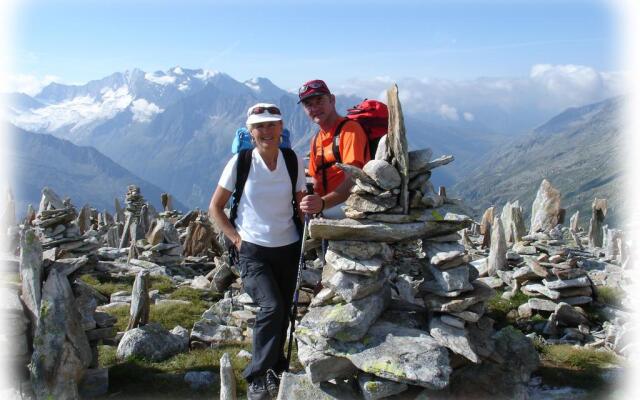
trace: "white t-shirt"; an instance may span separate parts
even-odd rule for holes
[[[299,236],[292,218],[293,212],[291,201],[291,182],[282,151],[278,152],[277,167],[271,172],[255,148],[252,152],[252,158],[250,170],[238,207],[238,212],[236,220],[236,228],[243,241],[267,247],[278,247],[290,244],[298,240]],[[236,168],[238,156],[236,154],[226,165],[219,180],[218,185],[232,192],[235,188],[236,178]],[[297,156],[298,168],[298,175],[296,185],[296,192],[304,191],[305,185],[304,167],[301,160]]]

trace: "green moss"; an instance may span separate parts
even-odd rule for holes
[[[159,293],[163,294],[167,294],[172,292],[176,289],[174,285],[172,280],[168,277],[164,276],[150,276],[150,290],[159,290]]]
[[[211,303],[219,301],[223,297],[221,293],[195,289],[187,286],[183,286],[178,288],[169,295],[169,299],[176,299],[189,301],[194,302],[202,301]]]
[[[384,377],[387,376],[391,376],[401,378],[407,377],[404,371],[392,361],[388,359],[379,359],[374,361],[366,362],[363,364],[362,369],[364,371],[375,375]]]
[[[337,322],[347,322],[351,321],[351,317],[347,311],[346,307],[342,304],[337,304],[331,308],[325,315],[325,319]]]
[[[364,386],[364,389],[370,393],[376,393],[380,390],[380,386],[379,382],[369,381],[370,382],[366,382]]]
[[[515,321],[508,317],[509,312],[516,310],[520,305],[526,303],[530,298],[521,292],[517,292],[511,299],[507,300],[502,298],[502,292],[498,291],[487,303],[487,315],[496,321],[496,329],[504,326]]]
[[[79,277],[80,279],[94,288],[107,297],[109,297],[114,293],[120,291],[127,291],[131,293],[135,277],[131,276],[112,276],[108,274],[103,274],[93,275],[85,274]]]

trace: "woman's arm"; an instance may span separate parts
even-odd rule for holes
[[[240,249],[242,239],[237,231],[231,223],[224,211],[224,208],[232,194],[233,193],[218,185],[211,199],[209,207],[209,215],[214,219],[218,226],[223,232],[228,239],[232,241],[238,250]]]
[[[304,214],[302,210],[301,209],[300,205],[303,198],[303,197],[307,194],[303,191],[296,193],[296,201],[298,205],[298,215],[301,221],[304,223]]]

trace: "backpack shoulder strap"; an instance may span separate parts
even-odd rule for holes
[[[296,199],[296,190],[298,174],[298,162],[296,153],[292,149],[288,148],[282,148],[281,150],[284,158],[287,169],[291,182],[291,187],[293,216],[292,217],[300,235],[302,234],[302,224],[298,216],[298,205]]]
[[[235,227],[235,221],[237,217],[237,212],[240,199],[243,193],[244,187],[250,171],[253,149],[243,149],[238,154],[236,169],[236,182],[233,194],[232,195],[232,202],[229,219],[232,225]]]
[[[339,149],[339,146],[340,134],[344,126],[347,122],[352,121],[348,118],[346,118],[346,119],[339,123],[334,134],[332,149],[333,154],[335,159],[335,163],[341,163],[342,161]]]

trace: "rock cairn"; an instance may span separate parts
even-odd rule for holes
[[[43,262],[42,246],[33,228],[22,231],[21,244],[20,271],[22,285],[21,290],[21,298],[26,307],[26,314],[31,326],[28,342],[33,344],[29,367],[33,392],[35,399],[62,398],[75,399],[86,396],[94,396],[106,393],[108,386],[108,370],[99,368],[97,346],[104,340],[112,339],[115,335],[114,326],[116,319],[105,313],[96,312],[96,306],[106,300],[101,294],[76,278],[78,272],[86,263],[86,257]]]
[[[603,223],[606,212],[606,199],[595,199],[592,206],[593,211],[588,230],[583,230],[579,224],[579,213],[575,212],[570,219],[568,228],[557,222],[562,221],[561,194],[546,180],[542,180],[532,207],[531,227],[528,234],[519,236],[525,230],[521,222],[522,209],[509,202],[502,209],[502,220],[496,218],[492,225],[485,229],[499,232],[498,236],[491,235],[491,249],[488,255],[476,245],[487,241],[478,235],[471,235],[468,248],[484,282],[495,288],[505,288],[504,298],[511,298],[519,292],[527,296],[527,301],[520,305],[514,316],[519,328],[547,344],[568,344],[610,348],[623,355],[629,351],[629,312],[622,304],[607,305],[598,300],[599,287],[624,295],[629,265],[629,254],[623,231],[609,228]],[[494,248],[495,241],[506,241],[509,247]],[[500,259],[502,267],[496,269],[491,267]],[[512,227],[511,231],[501,229],[502,225]],[[544,319],[532,319],[537,315]]]
[[[36,227],[44,250],[49,250],[46,257],[52,259],[78,257],[93,253],[100,247],[97,231],[88,228],[83,234],[78,225],[76,209],[69,200],[62,200],[51,188],[45,187],[42,191],[42,197],[38,211],[32,224]]]
[[[429,180],[432,169],[454,160],[450,155],[431,160],[432,151],[428,149],[408,152],[396,88],[389,90],[390,132],[381,139],[376,158],[365,165],[362,171],[349,166],[340,166],[354,178],[355,183],[345,208],[347,219],[339,220],[313,219],[310,224],[310,238],[329,240],[322,275],[322,289],[315,297],[296,329],[298,356],[305,369],[305,376],[284,374],[278,399],[294,398],[305,390],[309,397],[348,393],[349,398],[382,398],[402,393],[403,398],[416,398],[434,392],[458,393],[461,386],[468,387],[466,375],[474,375],[475,387],[493,394],[516,395],[523,392],[530,374],[537,365],[538,357],[530,340],[514,331],[494,336],[493,321],[484,315],[485,303],[495,292],[477,279],[479,272],[470,264],[457,232],[472,225],[469,218],[457,213],[463,206],[457,201],[447,198],[443,189],[436,193]],[[478,364],[488,362],[495,371],[516,369],[522,373],[498,389],[492,388]],[[517,360],[508,360],[507,348],[518,355]],[[451,385],[457,381],[465,381],[465,385]],[[314,389],[306,380],[320,385]]]

